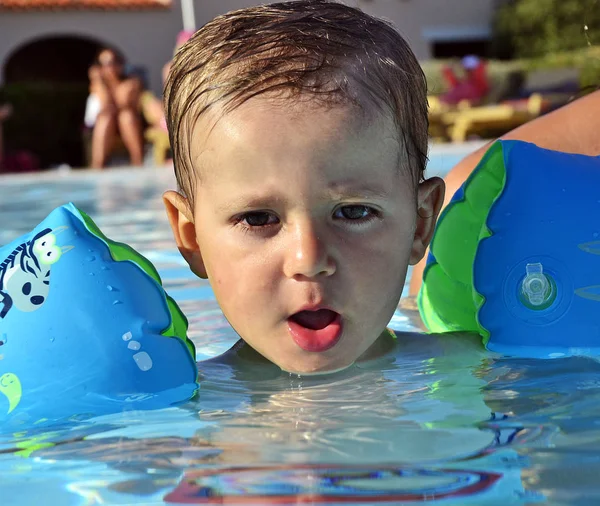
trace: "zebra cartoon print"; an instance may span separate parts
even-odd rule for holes
[[[49,293],[51,268],[71,246],[67,246],[62,248],[56,245],[56,239],[58,234],[68,227],[60,227],[54,230],[47,228],[35,235],[32,239],[17,246],[0,265],[0,319],[4,319],[13,307],[24,312],[34,311],[43,305]]]

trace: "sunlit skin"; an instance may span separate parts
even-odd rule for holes
[[[392,118],[375,112],[368,115],[355,106],[324,106],[309,101],[283,102],[262,96],[254,98],[229,113],[203,117],[193,132],[190,153],[198,178],[193,203],[174,191],[165,193],[165,202],[178,247],[196,275],[208,278],[225,316],[247,345],[286,371],[297,373],[318,373],[339,370],[384,348],[390,334],[384,331],[399,301],[408,266],[420,260],[430,239],[443,197],[443,182],[435,177],[416,186]],[[342,338],[331,348],[322,352],[308,352],[299,347],[289,335],[288,318],[308,305],[325,306],[342,315]]]

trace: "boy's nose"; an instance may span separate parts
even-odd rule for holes
[[[319,232],[311,221],[307,220],[301,223],[297,223],[292,230],[290,235],[288,244],[286,246],[284,272],[286,276],[290,278],[299,277],[306,277],[311,278],[319,276],[330,276],[335,272],[336,266],[331,254],[327,239],[324,234]]]

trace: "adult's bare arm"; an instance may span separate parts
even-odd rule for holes
[[[500,138],[505,139],[516,139],[531,142],[541,147],[565,152],[592,155],[600,155],[600,89],[563,107],[529,122],[515,129]],[[459,162],[445,177],[446,189],[444,208],[448,203],[454,194],[474,169],[488,148],[488,144],[472,153]],[[416,295],[420,289],[425,261],[425,258],[414,267],[410,284],[409,295]]]

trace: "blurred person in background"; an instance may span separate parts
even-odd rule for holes
[[[90,93],[86,109],[86,126],[93,128],[92,141],[91,166],[99,169],[104,168],[113,149],[119,134],[129,154],[132,165],[139,166],[143,164],[142,116],[140,110],[140,97],[144,88],[139,77],[126,75],[124,71],[125,61],[118,51],[110,48],[104,48],[99,52],[95,64],[89,69]]]
[[[455,105],[464,100],[474,103],[480,102],[488,93],[490,89],[487,73],[487,64],[475,55],[464,56],[461,62],[462,69],[464,73],[464,78],[459,78],[452,67],[445,65],[442,69],[442,74],[448,86],[449,91],[440,97],[442,102],[451,105]]]
[[[167,132],[167,128],[165,116],[161,98],[158,98],[150,92],[142,94],[142,107],[144,111],[144,116],[150,125],[161,129],[165,132]],[[180,32],[177,37],[173,55],[177,52],[177,50],[191,38],[194,32],[185,30]],[[163,88],[167,80],[171,66],[171,59],[163,67],[162,72]]]
[[[175,47],[173,53],[173,57],[178,49],[184,44],[193,36],[195,32],[187,30],[183,30],[178,33]],[[169,60],[163,67],[162,71],[163,85],[166,83],[171,67],[172,60]]]
[[[142,93],[140,101],[144,118],[149,126],[146,138],[152,142],[164,146],[168,147],[170,144],[169,140],[164,108],[163,109],[162,97],[158,97],[148,90]],[[173,54],[175,54],[179,48],[191,38],[194,32],[190,31],[182,31],[178,34]],[[167,80],[171,66],[171,59],[163,67],[162,72],[163,88]],[[170,165],[172,161],[168,158],[164,159],[165,164]],[[162,163],[157,161],[156,163]]]

